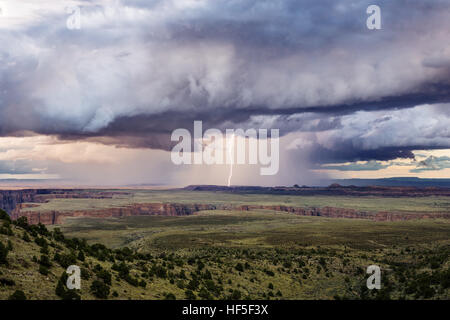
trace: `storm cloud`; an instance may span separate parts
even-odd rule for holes
[[[413,157],[412,149],[450,149],[450,40],[450,3],[446,1],[376,1],[382,11],[382,30],[366,29],[366,9],[373,1],[326,1],[196,0],[134,1],[60,1],[53,7],[36,7],[36,1],[23,1],[15,10],[4,10],[3,20],[13,14],[15,23],[0,23],[0,41],[7,45],[0,47],[0,135],[7,136],[35,133],[56,136],[65,140],[85,140],[131,148],[170,149],[170,133],[177,128],[191,128],[194,120],[202,120],[205,128],[261,127],[280,128],[282,136],[295,133],[308,140],[309,159],[315,163],[381,160]],[[67,29],[66,6],[79,6],[81,13],[81,30]],[[32,13],[19,19],[22,12]]]

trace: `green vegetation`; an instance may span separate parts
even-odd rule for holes
[[[296,216],[292,214],[261,210],[244,212],[215,210],[201,212],[192,216],[171,217],[165,216],[148,216],[100,219],[88,218],[71,218],[63,226],[28,225],[24,217],[8,225],[12,235],[0,233],[0,255],[5,263],[0,263],[0,299],[16,298],[41,299],[286,299],[450,299],[450,220],[436,219],[393,222],[376,222],[368,220]],[[367,290],[365,269],[371,264],[380,265],[382,272],[382,290]],[[73,263],[81,268],[81,290],[68,290],[66,268]]]

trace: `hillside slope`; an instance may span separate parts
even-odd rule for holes
[[[395,241],[396,234],[392,239],[396,245],[384,245],[378,249],[335,245],[330,246],[308,245],[289,246],[286,241],[281,241],[279,245],[267,247],[237,246],[222,237],[224,241],[222,246],[188,245],[187,249],[178,250],[167,245],[144,252],[139,246],[133,250],[126,247],[112,250],[100,244],[91,244],[77,238],[67,239],[57,227],[51,232],[43,224],[29,225],[24,216],[13,222],[4,211],[0,211],[0,299],[17,298],[38,299],[229,299],[341,299],[449,299],[450,281],[450,263],[448,241],[436,241],[434,245],[426,241],[415,245],[406,241]],[[368,291],[365,285],[366,279],[365,268],[373,264],[379,264],[383,271],[383,286],[381,290]],[[68,290],[65,285],[67,278],[65,271],[70,264],[81,267],[81,290]],[[182,229],[177,229],[181,236]]]

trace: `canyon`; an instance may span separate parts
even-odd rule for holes
[[[439,218],[450,219],[450,213],[412,213],[380,212],[376,213],[359,211],[352,209],[328,207],[314,208],[305,208],[275,205],[242,205],[238,206],[201,204],[154,203],[144,203],[142,204],[133,204],[122,207],[88,210],[56,211],[27,211],[26,209],[29,205],[24,206],[20,205],[12,211],[11,218],[16,219],[23,216],[27,217],[28,222],[32,224],[42,223],[47,225],[60,224],[64,223],[65,218],[85,217],[100,218],[136,216],[150,216],[154,215],[167,216],[181,216],[192,215],[198,212],[206,210],[230,210],[239,211],[264,210],[291,213],[296,215],[309,216],[317,216],[333,218],[367,219],[377,221],[400,221],[416,219],[422,219]]]
[[[267,210],[288,213],[305,216],[319,216],[333,218],[367,219],[375,221],[400,221],[404,220],[437,218],[450,219],[450,212],[439,212],[369,212],[346,208],[338,208],[329,206],[317,207],[301,207],[282,205],[256,205],[224,204],[216,205],[205,203],[196,203],[192,204],[167,202],[145,203],[132,203],[120,206],[85,210],[38,210],[39,205],[54,199],[67,199],[71,198],[84,199],[109,199],[119,195],[126,195],[130,193],[123,191],[64,189],[28,189],[26,190],[0,190],[0,204],[10,215],[13,220],[25,216],[30,224],[35,224],[41,223],[46,225],[63,224],[66,218],[87,217],[99,218],[137,216],[150,216],[154,215],[167,216],[181,216],[192,215],[203,210],[233,210],[238,211]],[[423,190],[406,188],[368,188],[331,186],[327,188],[310,188],[306,187],[292,188],[280,187],[276,188],[246,187],[237,188],[233,187],[224,190],[243,193],[250,192],[267,192],[292,194],[292,192],[303,192],[323,194],[327,192],[347,195],[356,193],[361,195],[385,193],[390,189],[391,193],[404,196],[408,190],[414,195],[435,194],[446,195],[448,190],[436,188],[427,188]],[[190,186],[185,189],[192,191],[223,191],[225,187],[215,186]]]

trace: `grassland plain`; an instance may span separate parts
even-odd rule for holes
[[[322,207],[327,206],[332,207],[353,209],[361,211],[374,212],[384,211],[403,212],[450,212],[450,199],[446,197],[439,197],[435,196],[427,197],[395,198],[369,196],[365,197],[343,196],[306,196],[259,194],[240,194],[221,192],[208,192],[177,190],[127,190],[121,189],[115,191],[127,192],[127,194],[114,195],[112,199],[52,199],[48,202],[42,203],[35,207],[27,208],[27,211],[56,211],[87,210],[126,206],[133,203],[201,203],[217,205],[283,205],[297,207]]]
[[[237,289],[241,294],[241,298],[323,299],[342,298],[376,298],[449,298],[448,280],[441,280],[450,275],[449,247],[450,223],[446,220],[419,220],[399,222],[378,222],[363,220],[295,216],[290,214],[263,210],[247,212],[214,210],[201,212],[193,216],[177,217],[162,217],[158,216],[99,219],[92,218],[70,219],[61,228],[67,236],[87,239],[89,243],[101,243],[116,248],[128,247],[140,253],[150,253],[154,255],[173,254],[187,261],[200,261],[216,280],[227,286],[223,289],[231,294]],[[370,293],[365,291],[365,269],[373,263],[382,267],[385,291]],[[183,298],[183,293],[173,288],[174,296]],[[207,297],[199,292],[194,293]]]

